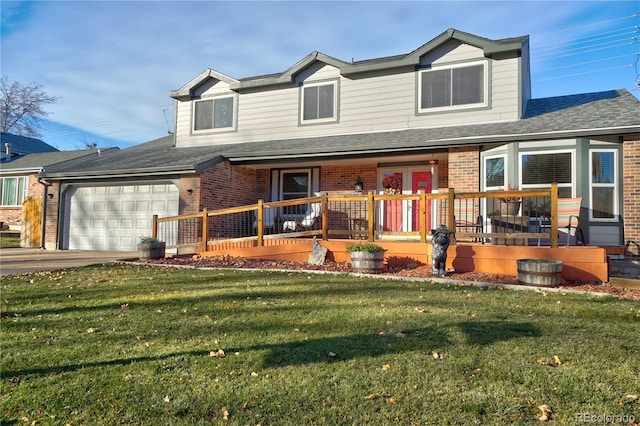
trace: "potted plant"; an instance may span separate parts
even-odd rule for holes
[[[508,195],[510,196],[501,197],[499,198],[500,204],[500,216],[516,216],[520,209],[521,202],[521,198],[516,196]],[[510,183],[505,191],[515,191],[519,188],[513,187]]]
[[[157,239],[157,238],[150,236],[139,236],[139,242],[137,246],[139,258],[141,260],[153,260],[158,259],[166,257],[165,256],[166,243]]]
[[[373,243],[368,242],[366,243],[359,243],[348,246],[346,250],[350,255],[352,267],[355,272],[366,273],[380,273],[384,271],[384,255],[385,249],[378,245]]]

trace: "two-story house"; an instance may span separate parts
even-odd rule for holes
[[[335,195],[354,193],[354,184],[361,179],[364,190],[382,191],[385,176],[399,177],[402,193],[431,192],[454,188],[458,191],[496,190],[509,187],[542,188],[558,183],[561,197],[583,196],[582,227],[589,245],[623,246],[629,240],[640,241],[640,219],[637,214],[639,181],[634,172],[640,157],[640,102],[625,89],[532,100],[531,91],[528,36],[491,40],[451,29],[407,54],[348,63],[315,51],[282,73],[239,79],[208,69],[169,95],[175,99],[175,135],[88,161],[81,166],[50,168],[41,175],[53,184],[48,219],[50,248],[135,249],[135,237],[148,232],[150,215],[182,214],[254,203],[259,199],[280,200],[309,196],[322,190]],[[409,219],[401,224],[405,231],[416,225]]]

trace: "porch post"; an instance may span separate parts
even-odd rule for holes
[[[557,183],[552,183],[551,188],[550,200],[551,206],[550,217],[551,215],[551,248],[558,248],[558,187]]]
[[[420,201],[419,202],[419,221],[420,241],[425,244],[427,240],[426,229],[426,217],[427,205],[426,192],[422,188],[419,192]]]
[[[263,200],[259,198],[257,205],[257,220],[256,224],[257,228],[256,227],[257,235],[257,246],[262,247],[264,244],[264,229],[263,225],[264,215]]]
[[[367,238],[369,242],[374,242],[374,232],[375,226],[374,221],[375,215],[375,211],[374,192],[369,190],[367,194],[368,210],[368,216],[367,220],[368,228],[368,238]]]
[[[201,248],[201,252],[206,252],[207,250],[208,234],[208,213],[207,208],[203,209],[202,220],[202,235]]]
[[[158,215],[156,214],[154,214],[152,218],[152,227],[151,234],[152,238],[157,239],[158,235]]]
[[[328,239],[329,216],[328,215],[328,192],[324,191],[320,193],[322,198],[321,203],[321,207],[322,229],[322,240],[327,241]]]
[[[448,188],[448,198],[447,221],[447,227],[455,233],[456,230],[455,225],[455,213],[454,208],[455,192],[455,188]],[[454,237],[453,244],[456,244],[456,239]]]

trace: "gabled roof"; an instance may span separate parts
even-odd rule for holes
[[[196,77],[179,89],[174,91],[170,91],[170,97],[180,100],[189,100],[193,95],[194,90],[209,80],[214,79],[225,82],[231,85],[238,83],[236,80],[223,74],[209,68]]]
[[[407,54],[398,55],[354,62],[346,62],[316,51],[311,53],[284,72],[235,80],[217,73],[220,77],[225,77],[230,86],[231,90],[239,91],[247,89],[288,84],[293,84],[297,75],[316,62],[321,62],[339,69],[342,75],[347,75],[419,65],[422,56],[436,49],[452,40],[475,46],[483,50],[485,56],[490,57],[499,53],[512,52],[519,52],[528,41],[528,36],[524,36],[498,40],[492,40],[467,33],[454,29],[449,29],[415,50]],[[192,89],[202,84],[210,78],[211,70],[207,70],[179,89],[179,90],[169,92],[171,97],[181,100],[189,100]]]
[[[48,167],[57,164],[69,164],[73,161],[94,156],[106,154],[113,150],[120,150],[116,146],[111,148],[89,149],[69,151],[64,151],[48,152],[29,154],[23,156],[8,163],[4,163],[2,168],[0,174],[6,174],[27,173],[40,172],[44,170]]]
[[[174,136],[170,135],[145,143],[99,156],[94,156],[75,164],[57,164],[46,168],[39,176],[48,178],[61,179],[89,179],[109,177],[124,177],[147,176],[174,175],[189,173],[201,173],[207,167],[223,160],[216,147],[174,148]]]
[[[0,134],[0,138],[2,153],[1,161],[4,163],[10,161],[18,156],[34,153],[47,152],[54,152],[59,151],[58,149],[37,138],[32,138],[4,132]],[[6,143],[10,144],[11,156],[6,156]]]
[[[200,173],[213,164],[226,160],[236,164],[267,163],[280,160],[302,161],[369,156],[378,156],[434,150],[443,150],[453,146],[464,146],[566,138],[593,137],[640,137],[640,102],[626,90],[613,90],[602,92],[536,99],[528,101],[524,118],[518,121],[433,128],[414,129],[293,139],[181,148],[174,147],[174,136],[169,136],[117,152],[95,156],[76,164],[59,164],[47,168],[40,176],[55,179],[82,179],[116,177],[176,175],[187,173]]]

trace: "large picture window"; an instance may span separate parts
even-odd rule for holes
[[[303,123],[316,122],[332,122],[337,120],[337,98],[336,91],[337,83],[334,82],[320,84],[306,85],[302,88],[301,115]]]
[[[590,154],[591,194],[591,201],[592,205],[590,209],[592,217],[590,218],[596,220],[600,219],[609,220],[614,219],[617,213],[617,204],[616,200],[617,186],[617,164],[616,151],[612,150],[591,150]]]
[[[487,102],[487,75],[485,63],[476,63],[421,71],[419,81],[419,112],[427,112],[435,110],[472,106],[484,106]]]
[[[6,177],[0,179],[0,200],[2,206],[20,206],[23,202],[28,188],[27,183],[27,176],[22,177]]]
[[[520,153],[521,189],[532,189],[549,188],[553,182],[558,184],[558,196],[561,198],[570,198],[574,196],[575,176],[574,151],[556,151],[552,152],[542,152]],[[548,200],[542,201],[542,199],[530,206],[529,214],[533,216],[538,216],[542,215],[547,216],[550,214],[550,205]]]
[[[229,129],[234,127],[234,96],[197,101],[194,108],[194,131],[201,131],[219,129]]]

